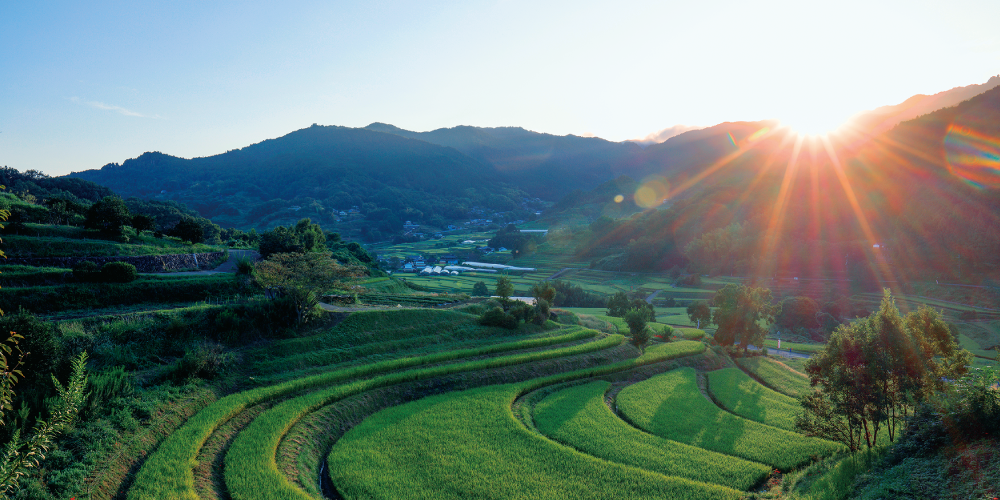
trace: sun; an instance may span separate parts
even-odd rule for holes
[[[793,131],[803,136],[813,137],[817,137],[831,134],[836,132],[845,125],[848,118],[837,114],[825,114],[817,112],[811,113],[807,111],[801,112],[780,120],[781,125],[789,127]]]

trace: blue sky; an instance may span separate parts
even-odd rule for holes
[[[515,126],[555,134],[590,134],[616,141],[640,137],[675,124],[711,126],[722,121],[775,119],[812,128],[832,126],[858,111],[899,102],[912,95],[979,83],[1000,72],[1000,1],[864,1],[566,2],[525,1],[399,2],[223,1],[97,2],[4,2],[0,7],[0,164],[57,175],[94,168],[154,150],[187,158],[222,153],[315,124],[357,126],[379,121],[418,131],[458,125]]]

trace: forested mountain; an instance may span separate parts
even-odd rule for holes
[[[578,252],[583,256],[631,269],[679,265],[678,250],[701,272],[769,276],[859,276],[874,281],[919,278],[1000,278],[1000,160],[1000,88],[994,88],[954,107],[946,108],[900,124],[871,140],[858,152],[854,138],[846,134],[823,139],[800,136],[787,129],[771,129],[768,123],[726,124],[682,135],[649,149],[683,151],[648,160],[661,168],[664,205],[627,221],[601,223]],[[645,256],[644,248],[674,249],[662,255]],[[594,196],[578,196],[592,203]]]
[[[600,183],[623,174],[630,174],[642,156],[641,147],[631,142],[617,143],[594,137],[564,136],[533,132],[519,127],[505,127],[489,128],[466,126],[439,129],[427,132],[413,132],[383,123],[369,124],[366,129],[384,132],[453,148],[494,168],[508,182],[539,198],[555,200],[575,189],[590,189]]]
[[[389,134],[362,129],[314,126],[280,137],[211,157],[184,159],[160,153],[146,153],[134,159],[70,175],[106,185],[124,196],[157,197],[184,202],[221,224],[244,228],[270,226],[309,215],[324,223],[333,222],[341,211],[357,208],[367,217],[391,232],[400,228],[403,220],[427,221],[434,217],[452,219],[467,217],[473,208],[478,206],[496,210],[513,210],[521,207],[524,195],[521,191],[505,186],[494,169],[453,149]]]

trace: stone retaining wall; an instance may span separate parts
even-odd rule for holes
[[[65,268],[69,269],[82,261],[91,261],[100,266],[108,262],[113,262],[117,261],[129,263],[135,266],[139,273],[151,273],[198,269],[203,270],[213,269],[221,263],[225,252],[211,252],[209,253],[160,255],[137,256],[87,257],[49,257],[27,258],[9,258],[5,260],[0,260],[0,269],[3,264],[13,264]]]

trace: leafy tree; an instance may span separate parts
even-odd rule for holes
[[[116,234],[120,231],[122,227],[130,225],[132,221],[132,216],[124,201],[120,197],[114,196],[106,196],[99,201],[90,206],[87,212],[85,226],[90,229],[96,229],[106,234]]]
[[[205,239],[205,233],[202,225],[192,218],[182,218],[167,234],[171,235],[192,243],[202,243]]]
[[[327,251],[326,242],[326,236],[318,224],[313,224],[309,218],[303,218],[293,227],[278,226],[271,230],[261,234],[259,249],[261,256],[266,259],[270,255],[278,253],[292,253],[323,252]]]
[[[686,312],[691,322],[696,324],[700,329],[703,321],[707,326],[711,320],[711,310],[707,301],[699,300],[691,303],[687,308]]]
[[[505,276],[499,276],[496,281],[495,288],[495,292],[498,297],[500,297],[501,301],[504,305],[505,309],[508,307],[507,303],[510,297],[514,292],[514,287],[509,277]]]
[[[156,226],[155,222],[156,220],[154,216],[139,214],[132,217],[131,225],[138,231],[150,231],[155,230]]]
[[[271,254],[268,258],[257,263],[253,273],[254,279],[264,288],[266,296],[272,299],[284,298],[292,303],[295,311],[296,324],[301,324],[307,321],[318,302],[319,297],[322,293],[338,286],[342,286],[348,281],[363,275],[363,269],[358,266],[342,266],[327,253],[321,252],[310,252],[306,253],[281,253]]]
[[[536,317],[534,321],[538,324],[542,324],[548,320],[550,309],[555,300],[557,293],[556,289],[548,281],[543,281],[532,286],[531,293],[535,300]]]
[[[815,328],[819,326],[819,319],[817,315],[820,311],[819,305],[813,298],[802,296],[785,298],[781,303],[781,311],[775,318],[776,323],[784,328],[789,329],[798,327],[807,328]]]
[[[945,389],[949,380],[956,380],[966,372],[972,354],[960,348],[939,313],[925,306],[902,317],[886,289],[880,308],[868,317],[840,327],[834,332],[825,348],[807,362],[805,367],[812,384],[820,389],[800,400],[805,413],[796,420],[796,426],[806,434],[839,441],[856,451],[863,445],[874,446],[882,429],[886,427],[891,441],[895,438],[898,426],[904,421],[914,406],[928,400],[934,394]]]
[[[631,337],[631,343],[642,350],[648,342],[651,336],[647,324],[648,314],[644,309],[634,308],[630,308],[624,316],[624,320],[628,325]]]
[[[608,316],[617,317],[623,317],[629,308],[630,300],[625,292],[617,292],[608,299],[607,306],[607,312]]]
[[[767,330],[761,323],[772,323],[776,314],[780,311],[780,305],[772,304],[773,300],[770,289],[743,285],[727,284],[717,292],[712,301],[716,309],[713,314],[713,321],[718,327],[714,337],[717,342],[725,347],[737,343],[742,345],[745,352],[750,344],[762,346]]]
[[[479,281],[474,284],[472,291],[472,296],[488,296],[489,292],[487,287],[484,281]]]

